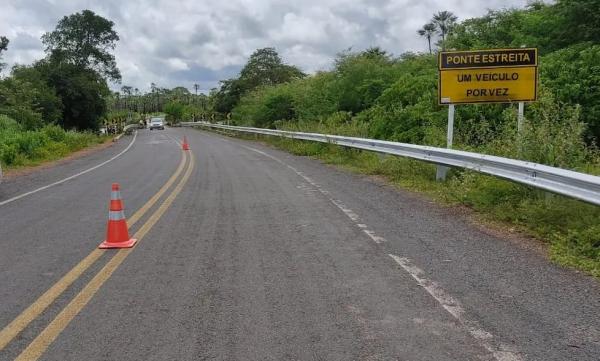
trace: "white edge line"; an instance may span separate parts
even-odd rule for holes
[[[465,327],[469,334],[478,341],[480,345],[493,355],[494,358],[499,361],[522,361],[523,359],[509,346],[499,342],[494,342],[494,336],[490,333],[479,327],[475,321],[469,320],[465,317],[465,311],[457,300],[450,295],[435,282],[426,278],[423,271],[412,263],[409,259],[397,256],[392,254],[387,254],[399,265],[428,293],[450,314],[461,324]]]
[[[57,185],[65,182],[75,178],[92,171],[116,159],[122,155],[130,149],[134,143],[137,137],[137,130],[136,130],[133,138],[129,145],[122,151],[116,155],[109,159],[95,166],[68,177],[47,185],[25,193],[16,196],[0,202],[0,206],[2,206],[20,199],[33,194]]]

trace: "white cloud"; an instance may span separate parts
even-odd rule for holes
[[[185,70],[189,70],[189,67],[186,62],[179,58],[169,58],[167,61],[168,67],[172,70],[178,71]]]
[[[122,73],[124,83],[147,91],[152,81],[166,88],[181,85],[190,87],[198,82],[204,92],[218,84],[218,80],[234,76],[254,50],[261,47],[272,46],[278,50],[286,62],[297,65],[306,72],[328,68],[337,53],[350,47],[356,50],[378,45],[396,55],[408,51],[426,51],[426,42],[415,33],[438,10],[451,10],[461,19],[482,15],[490,8],[524,6],[528,0],[370,0],[307,0],[294,2],[283,0],[225,0],[220,2],[204,0],[106,0],[101,2],[89,0],[58,1],[46,0],[3,0],[0,15],[0,35],[6,35],[11,41],[3,60],[10,65],[30,63],[44,56],[40,39],[41,34],[52,30],[61,17],[87,8],[115,22],[115,27],[121,38],[115,51],[118,65]]]

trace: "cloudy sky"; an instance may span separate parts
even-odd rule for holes
[[[44,56],[40,38],[46,31],[51,31],[62,17],[85,9],[89,9],[113,21],[121,39],[115,51],[117,62],[123,76],[122,85],[131,85],[145,92],[152,81],[163,87],[185,86],[191,89],[194,83],[199,83],[204,92],[217,85],[219,80],[235,76],[253,51],[258,48],[272,46],[276,48],[287,63],[297,65],[307,73],[330,67],[333,59],[339,51],[350,48],[358,50],[377,45],[397,55],[407,51],[426,51],[426,42],[415,33],[438,10],[451,10],[461,19],[482,15],[489,9],[526,6],[527,0],[309,0],[296,1],[276,0],[89,0],[0,0],[0,34],[10,38],[9,50],[4,54],[4,61],[10,65],[27,64]]]

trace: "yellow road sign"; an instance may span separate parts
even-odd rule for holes
[[[496,50],[468,51],[462,52],[440,52],[439,57],[439,84],[438,91],[440,104],[496,103],[501,102],[528,102],[537,100],[537,49],[500,49]]]

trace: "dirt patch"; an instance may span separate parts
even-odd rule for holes
[[[467,208],[467,220],[476,227],[483,233],[502,239],[506,240],[525,250],[533,251],[549,260],[549,243],[529,235],[524,231],[513,225],[483,219],[481,215],[472,210]]]
[[[63,164],[75,159],[81,158],[88,155],[101,150],[105,149],[114,145],[112,138],[107,140],[103,143],[99,144],[88,147],[75,152],[63,158],[57,160],[45,162],[41,164],[33,166],[28,166],[22,167],[15,169],[5,170],[4,175],[4,179],[12,179],[21,176],[27,175],[35,172],[41,170],[47,169],[53,167],[57,165]]]

